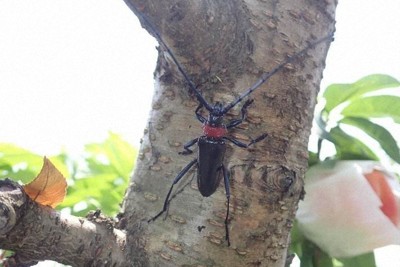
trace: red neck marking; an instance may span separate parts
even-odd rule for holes
[[[203,132],[205,136],[215,138],[221,138],[225,135],[227,131],[225,127],[226,126],[218,127],[213,127],[209,125],[205,124],[204,126],[203,124]]]

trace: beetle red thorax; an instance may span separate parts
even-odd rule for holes
[[[222,138],[227,132],[225,125],[214,127],[208,124],[205,124],[202,126],[204,135],[208,137],[215,138]]]

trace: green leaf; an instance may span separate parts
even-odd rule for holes
[[[373,138],[379,143],[382,148],[392,159],[398,163],[400,163],[400,153],[399,148],[396,141],[390,132],[383,127],[368,120],[363,118],[347,117],[338,122],[358,127],[360,129]]]
[[[395,87],[400,86],[400,82],[392,77],[387,75],[378,74],[374,74],[362,78],[354,83],[350,84],[333,84],[327,87],[323,95],[326,100],[325,109],[328,113],[337,106],[343,102],[355,99],[364,94],[370,92],[387,88]]]
[[[66,198],[63,204],[68,207],[83,201],[88,205],[87,209],[78,212],[72,211],[76,215],[82,214],[90,209],[97,208],[101,209],[105,214],[114,215],[119,209],[119,204],[122,200],[126,188],[128,183],[130,173],[132,172],[137,155],[137,150],[133,148],[130,144],[123,140],[116,134],[110,133],[108,138],[102,143],[94,143],[86,145],[85,149],[87,153],[85,160],[87,164],[88,170],[80,175],[80,179],[75,179],[74,185],[70,187]]]
[[[345,116],[355,117],[370,118],[381,118],[388,117],[392,118],[395,122],[400,123],[400,97],[388,95],[384,95],[382,96],[374,96],[357,99],[353,101],[346,107],[342,110],[341,114]]]
[[[2,175],[1,178],[5,178],[7,177],[17,182],[21,182],[24,184],[26,184],[30,182],[38,175],[39,171],[33,170],[31,169],[33,168],[25,168],[27,169],[23,169],[13,170],[5,175]]]
[[[315,251],[316,247],[314,244],[307,240],[304,240],[301,244],[301,254],[298,254],[300,261],[301,262],[300,267],[316,267],[314,264],[314,258],[313,258]]]
[[[104,172],[105,170],[104,166],[106,165],[111,167],[107,167],[110,171],[110,168],[121,177],[129,178],[127,177],[132,170],[137,156],[137,151],[127,142],[121,139],[122,138],[118,135],[110,132],[108,139],[104,143],[98,144],[89,144],[85,146],[87,153],[88,151],[92,155],[90,160],[88,160],[89,168],[92,170],[100,172]],[[104,159],[104,156],[108,160],[108,164],[106,164],[100,160],[102,155]]]
[[[39,172],[42,166],[43,162],[43,157],[36,154],[30,151],[11,144],[5,143],[0,143],[0,155],[1,165],[5,165],[12,166],[12,171],[5,175],[8,176],[12,179],[17,181],[20,180],[24,183],[27,183],[33,179]]]
[[[114,183],[117,174],[104,173],[106,174],[97,174],[93,176],[76,180],[74,185],[69,188],[66,198],[60,206],[61,208],[73,206],[78,203],[84,201],[88,204],[88,208],[79,212],[79,214],[94,208],[98,208],[108,215],[113,215],[118,211],[119,203],[122,199],[124,186],[118,188]],[[72,214],[78,215],[76,212]]]
[[[376,265],[374,255],[373,253],[368,253],[362,255],[350,258],[346,258],[340,259],[338,260],[343,263],[343,267],[376,267]]]
[[[296,220],[292,228],[291,235],[291,241],[290,250],[295,253],[299,258],[301,262],[301,267],[333,267],[332,258],[320,249],[320,248],[310,241],[306,239],[301,231],[298,227],[297,221]]]
[[[43,156],[34,153],[28,150],[24,149],[12,144],[4,143],[0,143],[0,166],[0,170],[4,171],[4,174],[1,174],[1,178],[8,177],[16,181],[20,181],[24,183],[28,183],[29,182],[36,177],[42,167],[43,163]],[[48,157],[51,161],[62,174],[66,177],[68,177],[69,173],[67,165],[66,166],[67,156],[64,154],[60,154],[60,155]]]
[[[301,263],[300,267],[333,267],[333,258],[332,258],[313,243],[310,241],[305,239],[301,244],[301,248],[302,252],[301,254],[298,254],[299,260],[300,258]]]
[[[331,140],[335,145],[337,153],[337,158],[342,160],[349,159],[359,159],[378,160],[377,156],[373,153],[371,149],[359,140],[347,134],[337,126],[337,127],[332,128],[330,132]]]
[[[318,153],[310,152],[309,150],[309,154],[308,165],[310,167],[320,162]]]

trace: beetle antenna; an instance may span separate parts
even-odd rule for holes
[[[170,49],[166,44],[161,36],[158,32],[155,27],[145,15],[141,12],[129,1],[125,0],[125,3],[133,10],[134,10],[139,19],[144,23],[155,37],[168,53],[180,72],[188,83],[190,88],[196,96],[197,100],[209,111],[211,112],[212,111],[212,107],[205,99],[201,94],[196,88],[195,84],[192,81],[188,76],[181,65],[176,58]]]
[[[333,40],[334,33],[333,32],[331,33],[325,37],[320,39],[304,48],[300,51],[291,56],[285,61],[280,64],[269,72],[264,73],[258,81],[256,82],[231,103],[224,107],[222,113],[226,113],[232,108],[240,102],[258,88],[264,83],[269,80],[269,78],[279,71],[283,69],[286,64],[290,63],[311,48],[325,41],[330,39],[332,42]]]

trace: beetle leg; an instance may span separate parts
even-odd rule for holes
[[[208,120],[202,116],[199,112],[200,110],[200,109],[204,106],[200,103],[195,112],[197,119],[202,123],[204,123]]]
[[[224,165],[222,165],[222,169],[224,180],[225,189],[226,193],[227,201],[227,211],[225,220],[224,224],[225,222],[226,239],[228,243],[228,246],[230,246],[229,230],[228,226],[229,222],[229,217],[230,199],[230,184],[229,173],[227,169],[226,169]]]
[[[237,126],[243,122],[247,116],[247,109],[250,104],[254,102],[254,100],[253,99],[247,100],[241,109],[241,118],[239,119],[235,119],[229,122],[226,127],[228,129],[233,128]]]
[[[254,139],[252,139],[252,141],[247,145],[249,146],[262,140],[266,138],[268,135],[269,134],[265,133],[261,135]]]
[[[147,221],[149,223],[156,220],[157,218],[165,212],[166,212],[169,204],[169,199],[172,191],[175,184],[179,182],[182,177],[186,174],[195,163],[197,163],[197,159],[194,159],[185,167],[181,170],[175,178],[164,201],[163,209],[156,215]]]
[[[189,149],[189,148],[198,142],[198,138],[196,138],[192,140],[185,144],[184,147],[185,150],[181,152],[178,153],[181,155],[185,155],[192,154],[193,152],[193,150]]]
[[[264,139],[268,136],[265,132],[264,134],[263,134],[256,138],[251,140],[252,141],[248,144],[246,144],[238,140],[232,138],[226,137],[224,137],[222,138],[231,142],[237,146],[244,148],[248,148],[251,145],[260,141]]]

